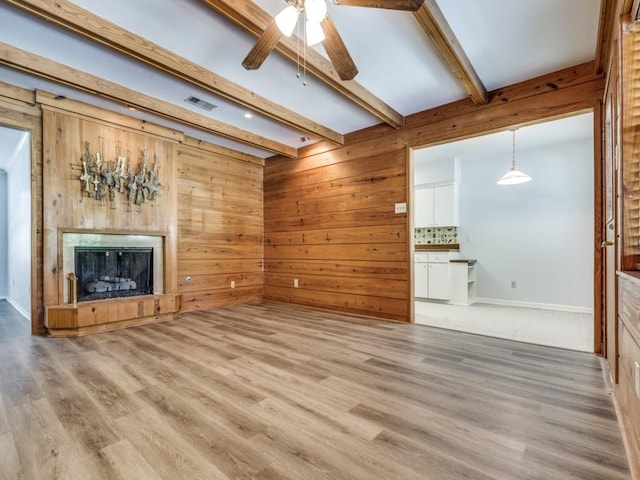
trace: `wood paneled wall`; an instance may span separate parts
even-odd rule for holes
[[[347,149],[301,158],[295,161],[280,159],[269,162],[265,174],[265,297],[274,299],[402,320],[407,318],[408,298],[408,260],[406,214],[394,215],[394,203],[405,201],[407,196],[406,155],[404,148],[394,148],[379,154],[364,149],[352,156]],[[293,288],[295,278],[299,283],[299,288]]]
[[[43,106],[43,203],[44,247],[44,302],[46,306],[66,303],[62,293],[67,272],[61,271],[61,232],[74,231],[153,234],[165,236],[165,292],[175,291],[175,234],[176,212],[175,187],[176,166],[175,162],[177,141],[133,131],[66,111],[59,111]],[[83,171],[81,161],[85,152],[85,141],[90,142],[91,152],[101,151],[104,161],[115,161],[120,154],[129,159],[129,166],[137,172],[143,151],[147,149],[150,169],[158,162],[159,193],[154,200],[148,200],[140,205],[129,205],[126,194],[116,193],[114,204],[107,200],[102,202],[87,196],[79,178]]]
[[[490,93],[490,103],[479,108],[468,99],[408,117],[406,127],[398,130],[382,125],[348,135],[344,146],[337,147],[325,142],[308,147],[295,161],[281,157],[267,160],[264,176],[265,218],[265,298],[407,321],[411,320],[411,244],[409,214],[394,214],[394,203],[410,201],[408,158],[410,147],[424,146],[478,135],[598,108],[603,94],[604,77],[595,73],[594,63],[587,63]],[[600,156],[596,155],[596,191],[600,191]],[[599,195],[595,207],[597,219],[602,211]],[[295,278],[300,287],[294,288]]]
[[[178,292],[182,293],[182,303],[184,311],[204,309],[226,304],[261,300],[263,283],[263,162],[234,152],[201,144],[195,141],[188,141],[178,147],[177,183],[178,187],[178,257],[177,274]],[[231,281],[235,282],[235,288],[231,288]]]
[[[183,310],[204,309],[225,304],[262,300],[263,256],[262,160],[184,137],[180,132],[147,124],[65,100],[60,104],[73,111],[62,110],[51,105],[43,105],[44,145],[44,166],[41,173],[44,180],[42,209],[44,218],[44,306],[66,303],[62,295],[66,273],[60,271],[60,232],[65,231],[90,231],[163,235],[165,239],[165,293],[183,293]],[[92,153],[101,149],[105,160],[117,158],[118,154],[127,156],[134,166],[141,160],[143,150],[147,149],[151,167],[157,160],[159,167],[160,192],[155,200],[128,207],[125,195],[118,194],[115,209],[107,201],[102,203],[85,195],[79,178],[85,141],[90,141]],[[108,120],[97,120],[101,111]],[[45,95],[39,95],[43,102],[51,100]]]

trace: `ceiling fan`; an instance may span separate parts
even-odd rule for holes
[[[326,0],[285,0],[288,5],[273,18],[254,46],[244,59],[242,65],[249,70],[258,69],[283,36],[291,36],[299,19],[304,22],[306,45],[311,46],[321,42],[340,79],[345,80],[352,80],[357,75],[358,70],[333,22],[327,14]],[[338,5],[411,11],[417,11],[425,0],[333,0],[334,4]]]

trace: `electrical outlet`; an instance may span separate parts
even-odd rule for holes
[[[396,203],[395,206],[395,214],[402,214],[407,212],[407,207],[406,203]]]
[[[637,361],[635,361],[635,393],[637,398],[640,399],[640,363]]]
[[[516,288],[517,284],[516,281],[511,281],[511,288]]]
[[[298,279],[294,279],[294,280],[293,284],[294,288],[298,288],[299,286],[299,281]]]
[[[235,280],[231,280],[230,285],[231,288],[234,289],[236,285],[235,282]]]

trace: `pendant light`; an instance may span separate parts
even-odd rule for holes
[[[530,176],[516,169],[515,154],[515,128],[512,132],[512,165],[510,170],[496,182],[499,185],[514,185],[528,182],[532,180]]]

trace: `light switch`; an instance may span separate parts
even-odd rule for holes
[[[395,214],[402,214],[407,212],[407,210],[406,203],[402,202],[404,203],[396,203],[395,206]]]

